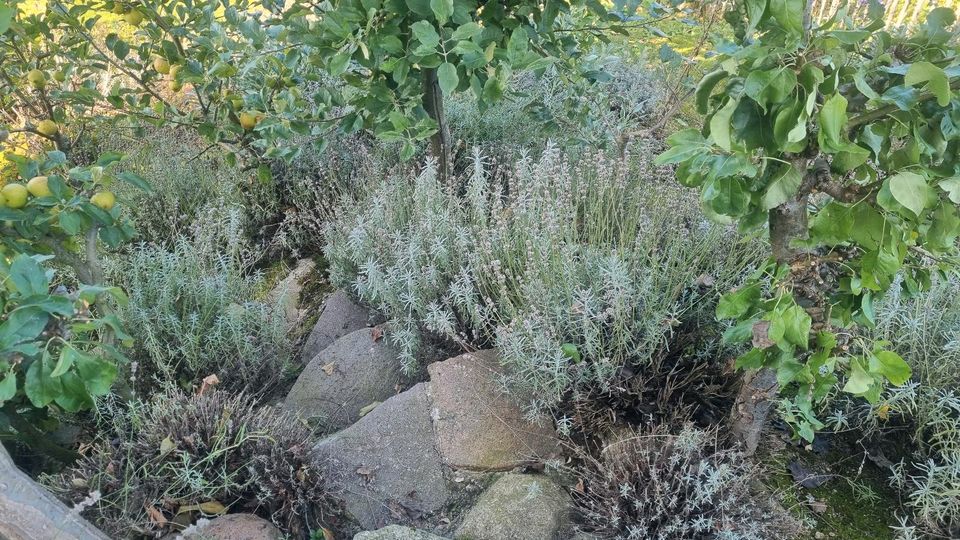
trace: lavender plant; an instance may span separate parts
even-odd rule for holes
[[[687,426],[674,435],[658,427],[644,432],[627,431],[607,442],[597,457],[581,454],[583,465],[578,472],[583,481],[583,488],[572,491],[583,530],[605,537],[628,540],[667,540],[693,538],[724,540],[755,540],[790,537],[784,516],[764,508],[758,496],[752,494],[751,483],[757,481],[757,470],[737,452],[718,448],[716,430],[703,431]]]
[[[119,315],[130,328],[135,341],[133,359],[137,364],[139,382],[150,386],[158,382],[174,382],[182,386],[195,384],[208,375],[217,375],[224,388],[258,394],[268,392],[290,372],[293,350],[282,309],[257,298],[264,285],[262,275],[251,270],[253,257],[245,236],[243,210],[222,206],[209,208],[202,213],[189,236],[178,237],[171,248],[144,243],[113,262],[111,273],[130,295],[131,301],[119,309]]]
[[[701,293],[695,282],[701,277],[720,288],[733,286],[756,257],[755,248],[728,229],[699,218],[695,204],[680,189],[665,181],[645,157],[654,153],[641,148],[621,164],[602,154],[572,161],[558,148],[549,145],[539,158],[523,157],[504,178],[490,178],[483,155],[476,154],[461,196],[439,183],[430,165],[416,179],[393,178],[370,186],[368,193],[349,204],[327,231],[327,253],[333,282],[348,288],[392,318],[390,337],[398,345],[406,368],[416,368],[416,352],[425,332],[454,341],[496,345],[510,374],[506,383],[526,400],[530,413],[541,413],[556,405],[567,391],[580,385],[602,385],[625,364],[643,367],[657,344],[668,338],[677,320],[709,305],[710,292]]]

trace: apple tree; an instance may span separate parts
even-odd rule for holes
[[[804,1],[740,0],[728,17],[740,42],[720,47],[716,70],[706,75],[696,89],[696,106],[704,118],[703,128],[679,130],[668,139],[670,148],[658,157],[659,163],[676,165],[676,178],[681,184],[699,189],[704,213],[719,221],[736,222],[742,231],[762,231],[769,242],[772,257],[739,288],[721,296],[716,315],[735,322],[725,336],[728,341],[750,345],[735,365],[748,371],[734,413],[734,430],[752,453],[765,416],[779,395],[781,413],[799,436],[809,442],[823,425],[817,417],[818,407],[837,389],[876,403],[887,382],[899,386],[911,378],[910,366],[883,342],[870,342],[861,330],[874,324],[874,303],[893,286],[920,295],[936,273],[956,270],[960,196],[960,57],[954,36],[955,13],[945,8],[932,9],[923,24],[907,35],[884,29],[882,6],[873,1],[870,6],[871,22],[857,27],[842,8],[824,24],[814,25]]]

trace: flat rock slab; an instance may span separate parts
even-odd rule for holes
[[[552,540],[567,528],[572,500],[564,489],[547,476],[536,474],[508,474],[499,479],[484,492],[466,515],[453,538],[465,540],[498,540],[502,539],[527,540]]]
[[[316,456],[325,471],[333,492],[344,504],[346,510],[363,528],[369,530],[400,523],[413,524],[425,522],[430,515],[443,509],[454,497],[455,493],[445,477],[443,463],[434,445],[434,436],[430,418],[430,401],[426,391],[426,383],[421,383],[385,401],[353,425],[319,442],[315,448]]]
[[[550,459],[558,456],[560,449],[558,437],[553,426],[535,424],[527,420],[518,404],[508,395],[503,392],[498,382],[501,375],[501,369],[493,349],[463,355],[429,365],[431,395],[433,403],[432,417],[437,439],[437,447],[445,463],[451,468],[479,471],[498,471],[509,470],[529,462]]]
[[[184,536],[185,539],[194,540],[281,540],[285,537],[278,528],[270,522],[252,514],[244,513],[226,515],[215,518],[194,532]]]
[[[398,525],[393,525],[374,531],[366,531],[359,533],[353,537],[353,540],[445,540],[443,537],[437,536],[431,533]]]
[[[384,319],[373,311],[358,304],[343,290],[337,290],[324,301],[318,319],[305,342],[301,354],[301,359],[304,364],[308,363],[319,353],[338,339],[354,331],[374,325],[383,323]]]
[[[325,432],[332,432],[350,425],[358,420],[363,409],[377,402],[382,402],[394,395],[401,377],[397,352],[383,337],[379,328],[362,328],[344,336],[315,356],[300,375],[288,394],[284,408],[314,422]]]

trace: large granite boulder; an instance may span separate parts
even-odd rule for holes
[[[402,393],[389,398],[351,426],[319,442],[315,448],[316,457],[324,469],[332,491],[344,504],[345,510],[365,529],[373,529],[399,523],[416,525],[428,521],[431,515],[442,510],[456,496],[452,484],[446,480],[444,466],[436,449],[430,417],[430,401],[426,391],[426,383],[421,383]]]
[[[427,532],[399,525],[393,525],[373,531],[363,531],[354,536],[352,540],[446,540],[442,537]]]
[[[284,408],[316,423],[324,432],[332,432],[350,425],[360,418],[362,411],[396,394],[401,375],[397,352],[382,335],[380,328],[362,328],[344,336],[324,349],[311,360],[288,393]]]
[[[557,457],[560,451],[559,440],[553,426],[547,423],[535,424],[526,419],[521,409],[511,396],[503,392],[499,382],[502,372],[494,350],[486,350],[462,355],[429,365],[430,382],[429,387],[433,404],[432,417],[437,439],[437,447],[445,463],[451,468],[478,471],[506,471],[533,461],[541,461]]]
[[[338,290],[331,294],[325,301],[321,308],[319,316],[304,344],[301,354],[303,364],[310,362],[320,352],[338,339],[354,331],[384,322],[383,318],[375,312],[358,304],[344,291]]]
[[[526,540],[552,540],[568,529],[571,499],[564,489],[547,476],[538,474],[508,474],[499,479],[484,492],[465,516],[454,537],[459,540],[499,540],[503,539]]]

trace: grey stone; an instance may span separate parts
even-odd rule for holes
[[[430,420],[430,403],[426,391],[426,383],[421,383],[385,401],[353,425],[319,442],[315,448],[316,456],[324,470],[333,493],[343,501],[345,509],[365,530],[398,523],[413,524],[423,523],[446,506],[457,495],[445,477],[443,465],[434,445],[434,435]]]
[[[252,514],[243,513],[224,515],[213,519],[208,523],[200,527],[196,531],[182,536],[188,540],[280,540],[284,538],[280,530],[270,522]]]
[[[418,530],[399,525],[392,525],[373,531],[366,531],[359,533],[353,537],[353,540],[444,540],[444,538],[425,531]]]
[[[437,447],[446,464],[451,468],[481,471],[498,471],[509,470],[529,462],[550,459],[559,456],[559,441],[553,425],[532,423],[525,418],[521,409],[512,397],[503,392],[498,382],[502,373],[494,350],[466,354],[433,364],[428,367],[430,377],[430,393],[433,400],[432,417],[437,438]]]
[[[299,376],[287,396],[284,408],[305,418],[315,420],[324,431],[334,431],[350,425],[360,418],[361,410],[377,402],[381,402],[396,394],[396,388],[400,378],[400,366],[396,351],[382,336],[380,328],[362,328],[342,337],[314,357]]]
[[[344,291],[338,290],[333,293],[324,301],[318,318],[304,344],[301,354],[302,363],[308,363],[320,352],[339,338],[354,331],[384,322],[384,319],[373,311],[359,305]]]
[[[474,506],[469,510],[453,538],[460,540],[498,540],[503,539],[526,540],[552,540],[568,526],[571,503],[571,499],[562,487],[545,475],[507,474],[498,480],[481,495]]]
[[[4,446],[0,443],[0,538],[10,540],[31,540],[45,538],[53,538],[65,540],[108,540],[108,537],[73,511],[17,467],[8,454]]]
[[[302,315],[299,307],[302,288],[302,283],[315,267],[314,261],[307,259],[301,259],[293,270],[271,290],[267,297],[267,304],[277,306],[282,309],[289,329],[293,328],[299,321]]]

